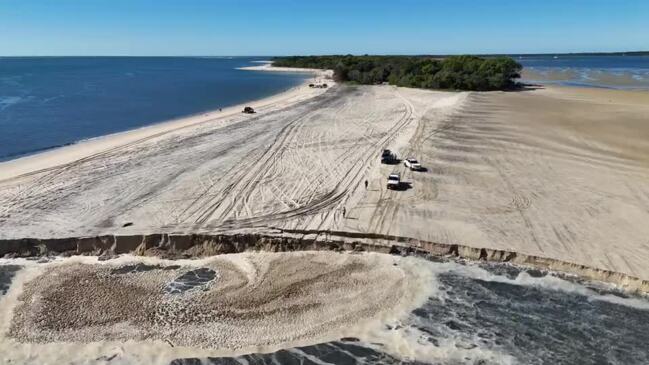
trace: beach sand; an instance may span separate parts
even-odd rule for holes
[[[260,113],[250,116],[239,113],[239,108],[141,129],[5,163],[0,165],[0,239],[70,237],[108,234],[269,232],[277,229],[386,234],[435,242],[515,251],[649,279],[649,227],[645,224],[649,219],[649,93],[624,91],[548,87],[522,92],[459,93],[430,91],[381,86],[338,86],[326,90],[303,87],[259,103],[251,103]],[[382,148],[391,148],[401,157],[412,156],[420,159],[427,172],[409,172],[401,165],[380,165],[379,158]],[[386,191],[385,178],[391,172],[400,172],[411,187],[403,191]]]
[[[440,119],[433,113],[426,114],[401,154],[416,156],[429,171],[423,173],[397,168],[414,187],[404,192],[386,191],[382,185],[386,175],[395,168],[382,166],[372,172],[369,189],[348,209],[350,217],[335,229],[346,231],[372,232],[419,238],[424,240],[506,250],[619,272],[649,280],[649,227],[645,224],[649,219],[649,93],[626,91],[549,87],[532,91],[515,92],[473,93],[449,116]]]
[[[382,335],[387,323],[396,323],[422,304],[433,291],[431,265],[422,259],[397,257],[373,253],[353,254],[326,252],[292,252],[288,253],[248,253],[220,256],[198,260],[180,260],[168,261],[151,258],[122,257],[110,262],[97,262],[96,258],[77,257],[39,265],[29,265],[19,275],[6,297],[0,297],[0,361],[24,364],[43,363],[90,363],[110,362],[109,356],[121,364],[167,364],[179,357],[225,356],[259,351],[272,352],[286,347],[314,344],[344,337]]]

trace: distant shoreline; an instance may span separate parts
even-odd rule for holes
[[[204,123],[212,122],[227,123],[240,115],[244,106],[251,105],[256,109],[265,108],[271,109],[300,100],[306,99],[322,93],[316,89],[309,88],[310,79],[305,79],[301,84],[279,93],[268,96],[260,99],[252,100],[219,109],[201,112],[132,129],[86,139],[58,146],[43,149],[32,154],[21,155],[9,160],[0,161],[0,181],[69,163],[88,156],[102,153],[108,150],[133,143],[140,140],[154,137]],[[278,69],[269,70],[252,66],[251,71],[272,71],[281,72],[284,70]],[[311,70],[315,77],[325,77],[323,72],[318,70]]]
[[[533,53],[473,53],[469,52],[465,53],[447,54],[388,54],[391,56],[438,57],[446,57],[460,55],[472,55],[484,57],[493,56],[564,56],[649,56],[649,51],[627,51],[605,52],[598,52],[555,52]],[[118,58],[236,58],[265,57],[271,59],[278,57],[292,56],[290,55],[246,55],[248,56],[240,55],[150,55],[142,56],[120,55],[0,55],[0,59],[7,58],[105,58],[109,57]],[[372,54],[375,55],[389,55],[387,54]]]

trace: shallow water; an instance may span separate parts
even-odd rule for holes
[[[530,83],[553,84],[572,86],[606,88],[649,90],[649,56],[580,56],[560,55],[526,56],[514,56],[515,60],[524,66],[522,82]]]
[[[285,348],[275,352],[223,357],[192,356],[185,352],[175,360],[164,362],[176,365],[217,364],[485,364],[649,364],[649,299],[627,293],[607,284],[586,282],[573,277],[520,268],[511,265],[429,261],[419,262],[434,274],[429,283],[431,296],[424,303],[401,320],[384,322],[380,330],[360,332],[358,338],[343,338],[312,345]],[[189,283],[193,291],[215,278],[208,270],[197,269],[175,278],[171,282]],[[0,294],[4,292],[22,264],[5,260],[0,267]],[[90,364],[128,364],[133,358],[120,351],[113,351],[97,357]],[[121,271],[112,271],[114,275],[148,272],[170,266],[142,265],[124,265]]]

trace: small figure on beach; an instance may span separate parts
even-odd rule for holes
[[[368,187],[368,180],[365,180],[364,185],[365,183],[365,188],[367,191]]]
[[[342,215],[344,219],[346,214],[346,209],[344,206],[342,209]]]

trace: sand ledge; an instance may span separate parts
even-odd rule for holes
[[[362,234],[351,232],[321,231],[292,231],[288,230],[276,235],[260,234],[181,235],[161,234],[122,236],[114,235],[56,239],[34,239],[0,240],[0,254],[9,257],[33,257],[53,255],[98,255],[108,258],[121,254],[132,254],[175,259],[180,258],[195,258],[252,251],[281,252],[321,250],[342,251],[364,251],[405,255],[420,255],[447,256],[466,259],[508,263],[573,274],[585,279],[611,283],[631,292],[649,294],[649,280],[645,280],[629,275],[552,258],[547,258],[505,250],[497,250],[489,248],[480,248],[464,245],[429,242],[413,238],[376,234]]]

